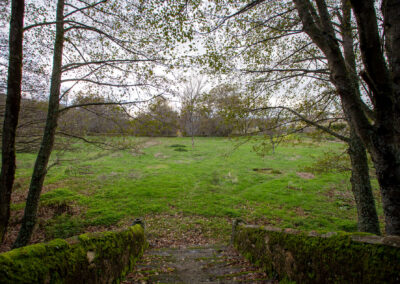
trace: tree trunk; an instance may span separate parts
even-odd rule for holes
[[[372,133],[359,126],[357,130],[368,148],[375,165],[377,176],[380,186],[386,226],[386,235],[400,235],[400,98],[400,57],[398,52],[400,45],[400,22],[399,17],[400,5],[398,0],[385,0],[382,4],[387,55],[382,50],[375,8],[375,1],[369,0],[360,1],[350,0],[357,22],[360,40],[360,49],[366,73],[369,79],[367,82],[373,94],[376,118]],[[388,58],[389,68],[386,60]]]
[[[339,43],[335,35],[331,18],[325,1],[321,0],[316,1],[319,15],[317,15],[314,8],[308,0],[293,0],[301,18],[304,30],[327,57],[332,82],[341,98],[344,108],[348,113],[352,125],[370,153],[374,163],[380,188],[385,217],[386,235],[400,235],[400,108],[400,85],[392,78],[398,78],[400,72],[399,61],[389,73],[381,45],[374,3],[372,0],[350,0],[357,22],[360,41],[360,49],[366,73],[369,79],[367,83],[372,91],[372,101],[374,105],[375,123],[371,124],[365,113],[362,101],[352,79],[352,75],[347,70]],[[391,12],[385,18],[385,25],[393,25],[389,40],[400,38],[400,21],[392,17],[400,12],[400,5],[390,5]],[[320,25],[316,25],[315,17],[319,18]],[[387,1],[393,4],[399,2],[393,1]]]
[[[273,136],[270,136],[270,140],[272,147],[272,154],[275,154],[275,144]]]
[[[194,144],[195,146],[194,139],[194,126],[193,115],[191,112],[190,117],[190,127],[191,137],[192,149],[194,149]]]
[[[362,142],[355,132],[355,130],[351,126],[350,140],[348,144],[349,146],[348,152],[351,160],[352,171],[351,178],[352,191],[356,202],[358,218],[358,231],[371,233],[380,235],[379,221],[378,218],[370,181],[369,171],[367,159],[366,150]]]
[[[350,130],[350,138],[348,142],[349,147],[348,152],[351,160],[352,172],[351,180],[353,194],[356,202],[358,218],[358,230],[362,232],[367,232],[379,235],[380,233],[379,222],[371,186],[366,149],[351,122],[351,116],[346,108],[342,106],[346,116]],[[358,79],[357,75],[356,62],[354,50],[353,29],[351,19],[351,4],[346,0],[342,0],[342,13],[340,29],[341,30],[343,51],[347,69],[352,80],[354,88],[357,92],[357,95],[360,96]]]
[[[382,199],[382,203],[385,217],[385,231],[387,235],[400,235],[400,151],[397,151],[397,155],[391,148],[391,144],[389,142],[382,139],[383,141],[381,145],[381,152],[373,154],[372,156],[376,170],[377,177],[380,187]],[[386,153],[392,153],[390,154],[384,154]]]
[[[59,105],[59,94],[60,96],[62,57],[63,53],[64,33],[63,13],[64,7],[64,0],[58,0],[57,7],[57,16],[56,33],[53,58],[53,67],[51,81],[49,102],[48,111],[45,129],[38,155],[35,163],[30,185],[25,209],[21,227],[17,238],[13,246],[15,248],[27,245],[30,240],[33,230],[37,220],[37,213],[40,195],[46,173],[47,173],[47,165],[52,151],[57,125]]]
[[[24,7],[24,0],[13,0],[12,3],[9,40],[9,60],[7,86],[7,96],[5,109],[5,113],[2,136],[2,164],[0,176],[0,241],[3,241],[6,233],[10,215],[10,209],[11,195],[14,179],[16,166],[15,147],[16,128],[17,128],[21,97],[22,66],[23,52],[23,29]]]

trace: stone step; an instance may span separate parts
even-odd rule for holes
[[[275,281],[271,280],[259,269],[253,266],[229,246],[213,246],[194,247],[166,248],[150,249],[146,251],[141,261],[137,263],[135,270],[126,277],[125,284],[132,283],[278,283]]]

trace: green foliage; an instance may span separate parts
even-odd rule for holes
[[[334,171],[337,172],[347,172],[351,171],[350,158],[348,154],[344,152],[340,153],[329,152],[325,152],[322,156],[318,157],[315,161],[311,166],[306,166],[303,170],[319,174],[324,173],[329,173]]]
[[[258,143],[253,145],[253,151],[258,155],[263,158],[267,156],[268,154],[272,152],[273,147],[272,144],[265,140],[262,141]]]
[[[140,136],[168,136],[176,136],[178,129],[178,113],[170,106],[166,100],[162,98],[158,98],[148,106],[146,110],[138,114],[132,122],[132,130],[135,135]]]

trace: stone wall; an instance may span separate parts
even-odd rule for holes
[[[277,228],[235,224],[233,229],[232,240],[235,247],[247,258],[252,262],[261,267],[274,279],[294,281],[298,283],[400,283],[400,237],[389,236],[382,237],[366,234],[335,233],[319,234],[314,232],[307,234],[288,229],[284,230]]]
[[[89,234],[85,234],[65,240],[58,239],[42,244],[36,244],[12,250],[8,252],[0,254],[0,283],[114,283],[118,283],[126,273],[132,270],[136,260],[140,258],[147,244],[144,235],[144,231],[141,225],[135,225],[123,231],[113,231]]]

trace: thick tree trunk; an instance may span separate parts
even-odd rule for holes
[[[351,116],[346,108],[342,107],[346,115],[350,129],[350,138],[348,142],[349,147],[348,152],[351,160],[352,170],[351,182],[353,194],[356,202],[358,218],[358,230],[362,232],[367,232],[376,234],[380,234],[379,222],[371,186],[366,149],[351,122]],[[347,69],[352,81],[354,88],[360,97],[358,78],[357,75],[356,62],[354,50],[353,29],[351,19],[351,4],[346,0],[342,0],[342,13],[340,31],[341,29],[343,51]]]
[[[385,231],[387,235],[400,235],[400,151],[394,152],[389,142],[382,140],[381,152],[372,154],[372,156],[376,170],[377,177],[380,187],[382,198],[382,202],[385,218]]]
[[[354,121],[355,125],[360,136],[368,148],[374,162],[381,191],[383,207],[385,216],[386,234],[391,235],[400,235],[400,98],[400,58],[398,50],[400,46],[400,4],[398,0],[385,0],[382,4],[384,19],[384,29],[386,41],[386,48],[389,67],[382,49],[374,3],[376,1],[368,0],[360,1],[350,0],[357,21],[360,40],[360,48],[369,86],[373,94],[375,107],[376,118],[372,133],[367,131]]]
[[[64,0],[58,0],[57,7],[57,15],[56,34],[54,47],[53,66],[51,81],[49,104],[45,129],[38,155],[35,163],[30,185],[25,209],[21,227],[17,238],[13,246],[15,248],[27,245],[30,240],[33,230],[37,220],[37,213],[40,196],[45,176],[47,172],[47,165],[52,151],[57,125],[59,105],[59,94],[60,96],[62,57],[63,53],[64,33],[63,13],[64,7]]]
[[[358,218],[358,230],[362,232],[366,232],[379,235],[380,233],[379,222],[371,186],[367,159],[366,150],[362,142],[355,132],[355,131],[351,126],[350,140],[348,144],[349,146],[348,152],[351,160],[352,171],[351,178],[352,191],[356,202]]]
[[[7,95],[3,128],[2,137],[2,164],[0,176],[0,240],[3,241],[6,233],[10,215],[10,209],[11,195],[14,179],[16,166],[15,149],[15,143],[16,131],[20,107],[21,95],[22,68],[23,50],[23,29],[24,7],[24,0],[13,0],[11,14],[9,42],[9,61],[7,87]]]
[[[324,0],[316,0],[319,16],[309,0],[293,0],[299,13],[305,31],[326,56],[331,74],[331,80],[342,100],[343,106],[349,117],[352,125],[370,153],[375,166],[380,187],[385,217],[386,235],[400,235],[400,115],[399,84],[392,78],[399,78],[400,68],[393,66],[391,72],[389,72],[381,45],[375,9],[373,0],[350,0],[357,22],[360,41],[360,48],[369,86],[373,94],[372,101],[374,105],[375,123],[371,124],[364,111],[364,106],[351,74],[348,71],[337,39],[335,35],[331,18]],[[400,6],[397,1],[392,0],[390,4],[391,13],[385,16],[385,25],[392,25],[397,27],[391,30],[390,41],[397,46],[392,39],[400,39],[400,21],[392,16],[400,14]],[[400,66],[400,62],[395,62],[391,56],[392,63]],[[315,17],[317,17],[320,24],[316,25]]]

